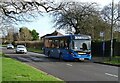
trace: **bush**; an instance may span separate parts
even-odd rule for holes
[[[15,41],[14,44],[15,46],[20,45],[24,45],[29,48],[38,48],[42,49],[43,45],[43,42],[39,41]]]

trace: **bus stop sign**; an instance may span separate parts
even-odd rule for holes
[[[104,32],[100,32],[100,37],[104,37]]]

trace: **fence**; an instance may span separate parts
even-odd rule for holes
[[[95,56],[101,56],[99,57],[104,56],[106,56],[104,57],[110,56],[110,46],[111,42],[109,41],[105,41],[105,45],[104,48],[105,46],[104,55],[103,54],[103,42],[98,41],[100,42],[94,41],[96,42],[92,42],[92,55]],[[113,40],[113,56],[117,55],[120,56],[120,42],[118,42],[115,40]]]

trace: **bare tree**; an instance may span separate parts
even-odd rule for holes
[[[110,24],[111,24],[112,16],[112,5],[110,4],[106,6],[102,9],[101,13],[101,17],[102,15],[103,20]],[[120,16],[118,14],[118,4],[114,4],[113,13],[113,17],[114,15],[113,20],[114,29],[118,27],[119,25],[120,20],[119,22]]]
[[[43,0],[45,1],[41,0],[34,0],[30,1],[20,0],[3,0],[5,1],[0,1],[0,12],[2,19],[8,21],[8,22],[12,20],[13,22],[17,21],[21,21],[26,20],[24,21],[29,21],[27,18],[35,17],[36,13],[42,14],[40,13],[45,12],[49,12],[55,10],[57,10],[60,6],[60,5],[56,7],[55,6],[56,6],[54,3],[54,6],[52,1],[51,2],[48,0]]]
[[[119,40],[119,36],[118,35],[120,33],[120,20],[119,19],[120,19],[120,16],[119,17],[118,10],[120,9],[118,7],[120,6],[118,4],[113,4],[113,6],[112,6],[112,4],[110,4],[106,6],[102,9],[101,14],[102,14],[102,17],[104,19],[104,21],[106,21],[107,23],[111,24],[111,38],[113,37],[114,38],[116,39]],[[112,34],[112,31],[113,31],[113,34]],[[112,39],[111,39],[111,42],[112,42]],[[111,45],[111,48],[112,48],[112,45]],[[113,7],[113,8],[112,8]],[[112,17],[113,17],[113,18]],[[113,27],[112,27],[113,26]],[[109,28],[110,29],[110,28]],[[114,36],[113,35],[114,35]],[[111,54],[112,54],[112,53]]]
[[[55,27],[57,26],[58,29],[65,29],[74,28],[75,30],[75,32],[76,34],[85,32],[86,30],[87,32],[87,27],[86,29],[87,23],[88,25],[91,20],[89,20],[95,16],[99,15],[98,11],[97,10],[97,4],[95,3],[88,3],[72,2],[64,2],[64,4],[62,4],[61,10],[60,10],[53,12],[53,16],[55,16],[55,18],[54,22],[56,22]]]

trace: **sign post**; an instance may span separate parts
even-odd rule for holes
[[[111,42],[110,49],[111,47],[110,58],[110,62],[112,60],[113,54],[113,25],[114,13],[113,11],[114,7],[114,0],[112,0],[112,4],[111,15],[112,13],[111,17],[112,15],[111,20]]]
[[[104,32],[100,32],[100,37],[102,37],[102,53],[104,59],[105,48],[105,44],[104,37]]]

